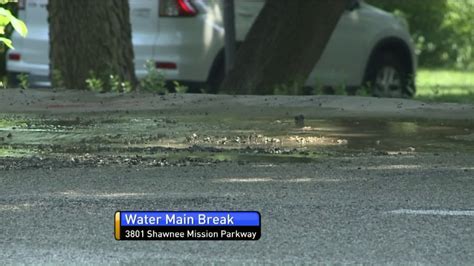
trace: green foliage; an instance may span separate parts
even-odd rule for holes
[[[90,73],[90,77],[87,79],[85,81],[87,85],[87,88],[91,91],[101,93],[105,91],[104,88],[104,82],[100,79],[96,77],[95,73],[91,71]]]
[[[110,75],[109,78],[109,83],[110,91],[115,92],[124,93],[128,93],[132,91],[133,89],[131,83],[128,81],[121,81],[119,77],[116,75]]]
[[[8,80],[7,76],[3,76],[2,80],[0,82],[0,87],[4,89],[5,89],[7,88]]]
[[[372,89],[368,86],[363,86],[359,88],[358,88],[355,93],[356,97],[357,96],[365,97],[370,96],[370,92]]]
[[[312,94],[315,95],[322,95],[323,93],[323,87],[318,85],[314,87],[313,90]]]
[[[345,84],[340,84],[342,85],[336,86],[334,88],[334,94],[337,95],[347,95],[347,89]]]
[[[310,93],[310,94],[315,95],[323,95],[324,93],[324,87],[322,83],[317,76],[315,79],[315,84]]]
[[[298,88],[295,87],[295,86],[284,84],[279,85],[275,86],[273,93],[275,95],[299,95]]]
[[[186,93],[188,91],[188,87],[181,84],[177,81],[174,81],[173,83],[176,93]]]
[[[317,82],[315,87],[307,87],[302,85],[302,82],[295,81],[287,84],[281,84],[274,87],[273,94],[276,95],[323,95],[327,94],[342,95],[348,95],[347,87],[344,83],[337,86],[331,87],[321,85],[321,83]]]
[[[114,75],[112,74],[108,76],[108,80],[105,81],[97,76],[92,70],[89,78],[85,80],[88,90],[95,92],[101,93],[111,91],[109,92],[127,93],[132,92],[133,88],[132,84],[128,81],[122,81],[118,75]]]
[[[144,90],[161,94],[166,94],[168,91],[166,87],[166,83],[165,78],[162,72],[156,69],[154,62],[150,60],[148,60],[145,65],[145,66],[147,73],[145,77],[140,81],[140,88]]]
[[[6,32],[5,28],[9,25],[11,25],[15,31],[17,31],[20,35],[24,37],[27,35],[28,31],[26,26],[24,22],[18,19],[12,14],[10,10],[9,10],[4,7],[0,7],[0,42],[4,44],[10,48],[13,48],[13,45],[10,39],[6,37]],[[11,2],[16,2],[18,1],[10,0],[0,0],[0,5],[4,6],[5,5]]]
[[[52,72],[52,83],[53,87],[57,89],[61,89],[65,88],[64,81],[63,77],[62,76],[61,71],[57,69],[54,69]]]
[[[109,75],[109,85],[111,89],[112,92],[119,92],[119,91],[121,87],[121,83],[120,78],[116,75]]]
[[[304,90],[304,86],[301,84],[303,83],[296,80],[295,81],[285,84],[281,84],[274,87],[273,92],[274,95],[301,95],[305,94]]]
[[[119,76],[114,74],[108,75],[106,79],[101,78],[97,76],[94,72],[90,72],[90,77],[85,80],[88,89],[92,91],[101,93],[109,91],[114,92],[123,93],[127,93],[131,92],[134,88],[130,82],[121,80]],[[162,72],[156,69],[153,61],[147,61],[146,65],[145,65],[147,73],[145,77],[140,81],[140,88],[146,91],[152,92],[160,94],[165,94],[169,92],[166,86],[166,81],[164,76]],[[174,88],[177,93],[187,93],[188,87],[183,85],[176,81],[173,81]],[[54,71],[53,73],[53,79],[54,77]]]
[[[455,67],[460,68],[474,69],[474,47],[473,49],[474,41],[474,1],[470,0],[448,0],[448,12],[446,13],[443,25],[443,30],[449,34],[445,38],[445,42],[448,49],[442,53],[442,59],[453,61]]]
[[[25,73],[22,73],[17,75],[17,79],[19,80],[19,84],[21,89],[28,89],[29,87],[29,75]]]

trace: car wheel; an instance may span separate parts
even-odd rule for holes
[[[410,98],[414,95],[413,76],[409,70],[394,54],[386,52],[376,57],[370,65],[366,74],[366,78],[364,84],[370,94],[376,97],[401,98]]]
[[[10,88],[18,88],[20,84],[18,77],[18,75],[21,73],[15,72],[7,72],[7,86]]]

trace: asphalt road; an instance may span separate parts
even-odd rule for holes
[[[223,163],[200,166],[131,168],[121,167],[0,170],[0,261],[7,264],[70,263],[151,263],[185,262],[190,264],[215,262],[240,263],[366,263],[468,265],[474,264],[474,155],[453,153],[431,154],[364,156],[324,159],[314,164],[251,164]],[[169,241],[128,242],[113,240],[113,212],[124,209],[131,210],[256,210],[262,213],[262,238],[255,242]]]

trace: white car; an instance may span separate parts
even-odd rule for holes
[[[199,84],[207,84],[210,92],[215,92],[224,75],[224,37],[222,0],[129,0],[136,71],[138,78],[147,74],[144,67],[146,60],[153,60],[157,68],[162,70],[167,80],[180,82],[188,85]],[[305,86],[344,86],[348,88],[357,88],[368,84],[373,95],[387,97],[410,97],[415,93],[414,80],[416,69],[416,60],[413,43],[405,21],[370,5],[362,1],[353,1],[353,6],[344,12],[322,56],[307,79]],[[50,86],[49,75],[49,48],[46,0],[20,0],[20,8],[19,17],[24,20],[29,28],[29,34],[25,39],[15,33],[12,37],[16,49],[9,51],[7,58],[7,70],[11,78],[20,73],[28,73],[31,86]],[[265,0],[236,0],[236,33],[238,41],[243,41],[252,24],[263,6]]]

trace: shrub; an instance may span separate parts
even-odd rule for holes
[[[52,84],[53,88],[60,89],[64,89],[65,87],[64,83],[64,79],[63,78],[60,70],[56,69],[54,69],[51,74],[52,78]]]
[[[6,75],[6,60],[5,55],[9,47],[14,45],[9,38],[13,30],[17,30],[24,37],[27,33],[27,29],[24,23],[14,18],[17,14],[18,4],[13,0],[0,0],[0,8],[2,11],[0,15],[0,21],[1,19],[0,27],[3,33],[0,36],[2,38],[0,44],[0,75]],[[11,25],[10,20],[13,18],[15,22]]]
[[[443,25],[443,31],[449,33],[444,38],[447,48],[441,55],[442,58],[453,63],[455,67],[462,69],[474,69],[474,53],[473,49],[474,41],[474,1],[470,0],[448,0],[448,12],[446,13]]]
[[[187,92],[189,88],[186,86],[182,84],[177,81],[174,81],[173,83],[176,93],[185,93]]]
[[[96,77],[95,73],[91,71],[90,73],[90,77],[87,79],[85,81],[87,85],[87,88],[91,91],[100,93],[104,92],[104,82],[100,79]]]
[[[0,7],[0,42],[9,47],[9,48],[13,48],[12,42],[5,33],[6,31],[8,35],[8,31],[4,30],[7,26],[11,25],[15,31],[17,31],[21,36],[25,37],[28,32],[27,28],[24,22],[18,19],[13,15],[11,11],[4,7],[7,4],[11,2],[16,2],[11,0],[0,0],[0,4],[2,7]]]
[[[110,91],[115,92],[124,93],[128,93],[132,91],[134,89],[129,81],[124,81],[120,80],[119,76],[115,75],[109,75],[109,84]]]
[[[148,60],[145,65],[145,66],[147,73],[145,77],[140,81],[140,88],[146,91],[155,92],[155,93],[164,94],[168,92],[167,88],[166,87],[166,83],[165,78],[162,72],[156,69],[154,62],[150,60]]]
[[[20,88],[23,89],[28,89],[29,87],[29,75],[25,73],[22,73],[17,75],[17,80],[18,78]]]

